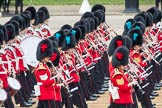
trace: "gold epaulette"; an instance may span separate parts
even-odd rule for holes
[[[116,79],[116,83],[119,85],[123,85],[124,84],[124,80],[122,76],[120,79]],[[113,78],[117,75],[122,75],[121,71],[120,73],[118,69],[115,69],[115,72],[113,76],[111,77]]]
[[[121,71],[120,73],[118,69],[114,69],[114,73],[112,77],[113,78],[117,75],[122,75]]]
[[[140,63],[141,61],[139,57],[133,59],[136,61],[136,63]]]
[[[38,68],[37,66],[36,70],[40,70],[41,69],[42,70],[43,68],[43,70],[46,69],[48,69],[43,65],[44,64],[40,62],[38,65]]]
[[[141,61],[140,57],[133,57],[133,59],[137,62],[135,63],[140,63]],[[133,51],[132,56],[135,54],[139,54],[140,55],[137,51]]]

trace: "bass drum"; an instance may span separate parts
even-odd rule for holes
[[[4,105],[3,104],[7,98],[7,94],[5,90],[0,88],[0,105]]]
[[[42,39],[41,37],[35,36],[30,36],[25,38],[21,41],[20,46],[21,47],[24,54],[25,62],[29,65],[33,67],[36,67],[38,63],[38,59],[37,61],[36,56],[37,47],[39,43]]]
[[[7,80],[10,88],[10,96],[14,96],[21,88],[21,86],[18,80],[14,78],[10,77],[9,76]]]

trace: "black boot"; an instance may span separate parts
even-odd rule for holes
[[[25,102],[21,103],[20,102],[20,107],[28,107],[32,106],[32,104]]]

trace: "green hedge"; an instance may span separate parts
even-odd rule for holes
[[[27,5],[32,5],[30,4],[35,5],[80,5],[82,2],[82,0],[24,0],[24,4]],[[93,4],[91,5],[98,3],[110,5],[124,5],[125,1],[126,0],[89,0],[90,4]],[[154,5],[155,0],[139,0],[141,6],[142,5],[152,5],[150,4]]]

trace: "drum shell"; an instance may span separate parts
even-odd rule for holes
[[[12,98],[18,91],[11,88],[10,88],[9,92],[10,90],[9,94]]]
[[[0,94],[2,95],[0,96],[0,105],[3,105],[4,102],[6,101],[7,98],[7,94],[6,91],[4,89],[0,89]],[[1,97],[3,97],[2,99]],[[3,95],[3,96],[2,96]]]
[[[10,93],[9,91],[10,96],[14,96],[20,89],[21,87],[20,83],[17,79],[10,77],[9,76],[7,80],[9,85],[9,89]]]

